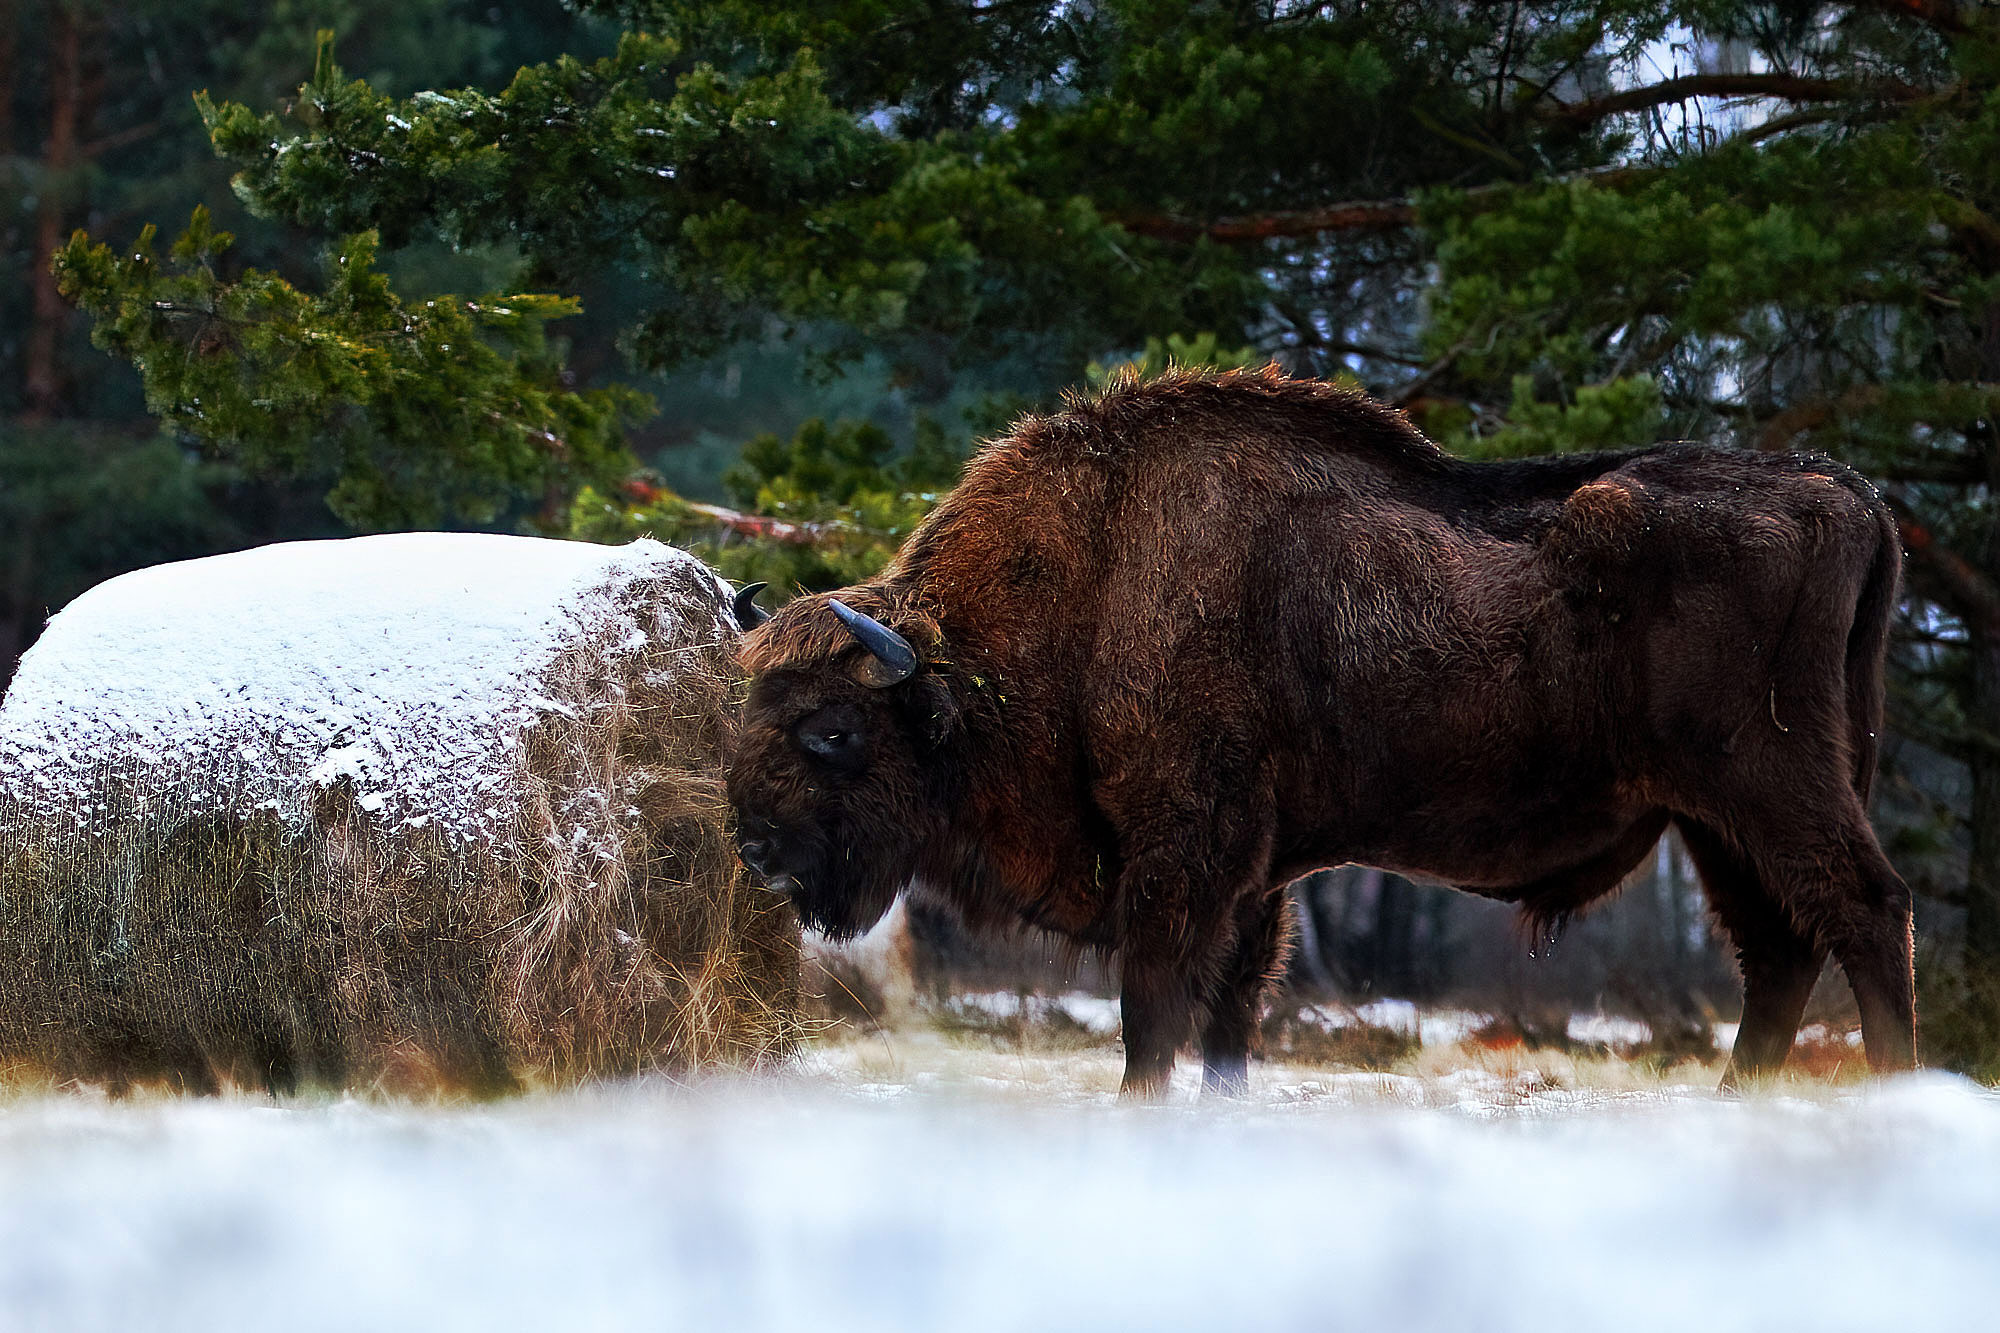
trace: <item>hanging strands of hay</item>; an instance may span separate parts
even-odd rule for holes
[[[280,546],[139,572],[94,589],[53,620],[0,707],[0,1062],[44,1076],[191,1087],[324,1085],[482,1091],[647,1069],[759,1063],[783,1054],[797,1037],[798,927],[788,908],[738,873],[720,767],[737,677],[725,590],[693,557],[646,540],[622,548],[470,534],[410,534]]]

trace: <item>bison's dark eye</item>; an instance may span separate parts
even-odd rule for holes
[[[862,767],[866,760],[866,744],[863,732],[863,719],[858,709],[842,704],[823,708],[810,715],[797,725],[795,734],[802,748],[810,755],[836,768],[852,771]]]

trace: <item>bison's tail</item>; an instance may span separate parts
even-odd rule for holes
[[[1875,774],[1884,707],[1884,666],[1890,623],[1899,590],[1902,563],[1901,534],[1894,517],[1872,488],[1858,477],[1853,480],[1877,518],[1878,540],[1874,558],[1858,599],[1846,649],[1845,674],[1853,765],[1853,787],[1865,807]]]

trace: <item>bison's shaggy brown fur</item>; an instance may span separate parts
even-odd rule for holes
[[[863,929],[912,880],[978,919],[1023,920],[1120,955],[1129,1090],[1158,1091],[1197,1019],[1210,1082],[1239,1083],[1262,997],[1286,947],[1282,884],[1313,867],[1352,861],[1441,880],[1558,920],[1614,889],[1672,823],[1684,836],[1742,960],[1747,995],[1734,1076],[1780,1064],[1828,952],[1854,983],[1871,1060],[1886,1069],[1914,1061],[1909,893],[1879,849],[1864,813],[1881,715],[1883,651],[1901,561],[1894,524],[1865,480],[1827,459],[1686,445],[1482,464],[1455,459],[1365,395],[1271,371],[1127,381],[991,443],[882,577],[835,597],[903,635],[922,668],[892,685],[822,596],[795,601],[746,640],[743,660],[755,677],[730,783],[750,857],[792,895],[808,920],[836,933]]]

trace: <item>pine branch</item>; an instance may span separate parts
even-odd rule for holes
[[[1736,141],[1746,144],[1754,144],[1796,129],[1828,123],[1840,118],[1841,112],[1835,108],[1821,108],[1812,110],[1804,110],[1772,118],[1736,136]]]
[[[1706,96],[1756,98],[1798,102],[1833,102],[1865,97],[1905,103],[1927,95],[1926,90],[1893,79],[1872,83],[1810,77],[1778,72],[1746,74],[1695,74],[1575,103],[1550,105],[1539,113],[1543,118],[1583,126],[1616,115]]]
[[[1861,6],[1912,19],[1945,33],[1955,35],[1969,32],[1971,26],[1961,12],[1962,6],[1952,0],[1861,0]]]
[[[1848,390],[1841,395],[1816,397],[1785,408],[1770,419],[1759,434],[1756,445],[1760,451],[1775,452],[1789,448],[1798,436],[1818,429],[1839,417],[1864,411],[1880,402],[1884,395],[1880,386],[1862,385]]]
[[[1409,227],[1416,222],[1416,205],[1403,199],[1340,202],[1309,210],[1287,210],[1205,222],[1169,215],[1114,217],[1113,221],[1134,234],[1188,243],[1201,238],[1230,243],[1312,235],[1328,231],[1361,232],[1391,231]]]
[[[1225,243],[1240,243],[1308,236],[1329,232],[1376,232],[1402,230],[1417,222],[1417,205],[1409,198],[1396,199],[1347,201],[1304,210],[1286,210],[1206,221],[1170,215],[1114,216],[1110,219],[1132,234],[1184,243],[1204,238]],[[1653,177],[1660,169],[1649,167],[1619,167],[1581,172],[1558,181],[1587,181],[1610,189]],[[1514,181],[1469,188],[1463,196],[1477,202],[1500,202],[1522,186]]]
[[[1963,253],[1989,267],[2000,260],[2000,224],[1969,199],[1947,197],[1939,201],[1939,218],[1947,225]]]

